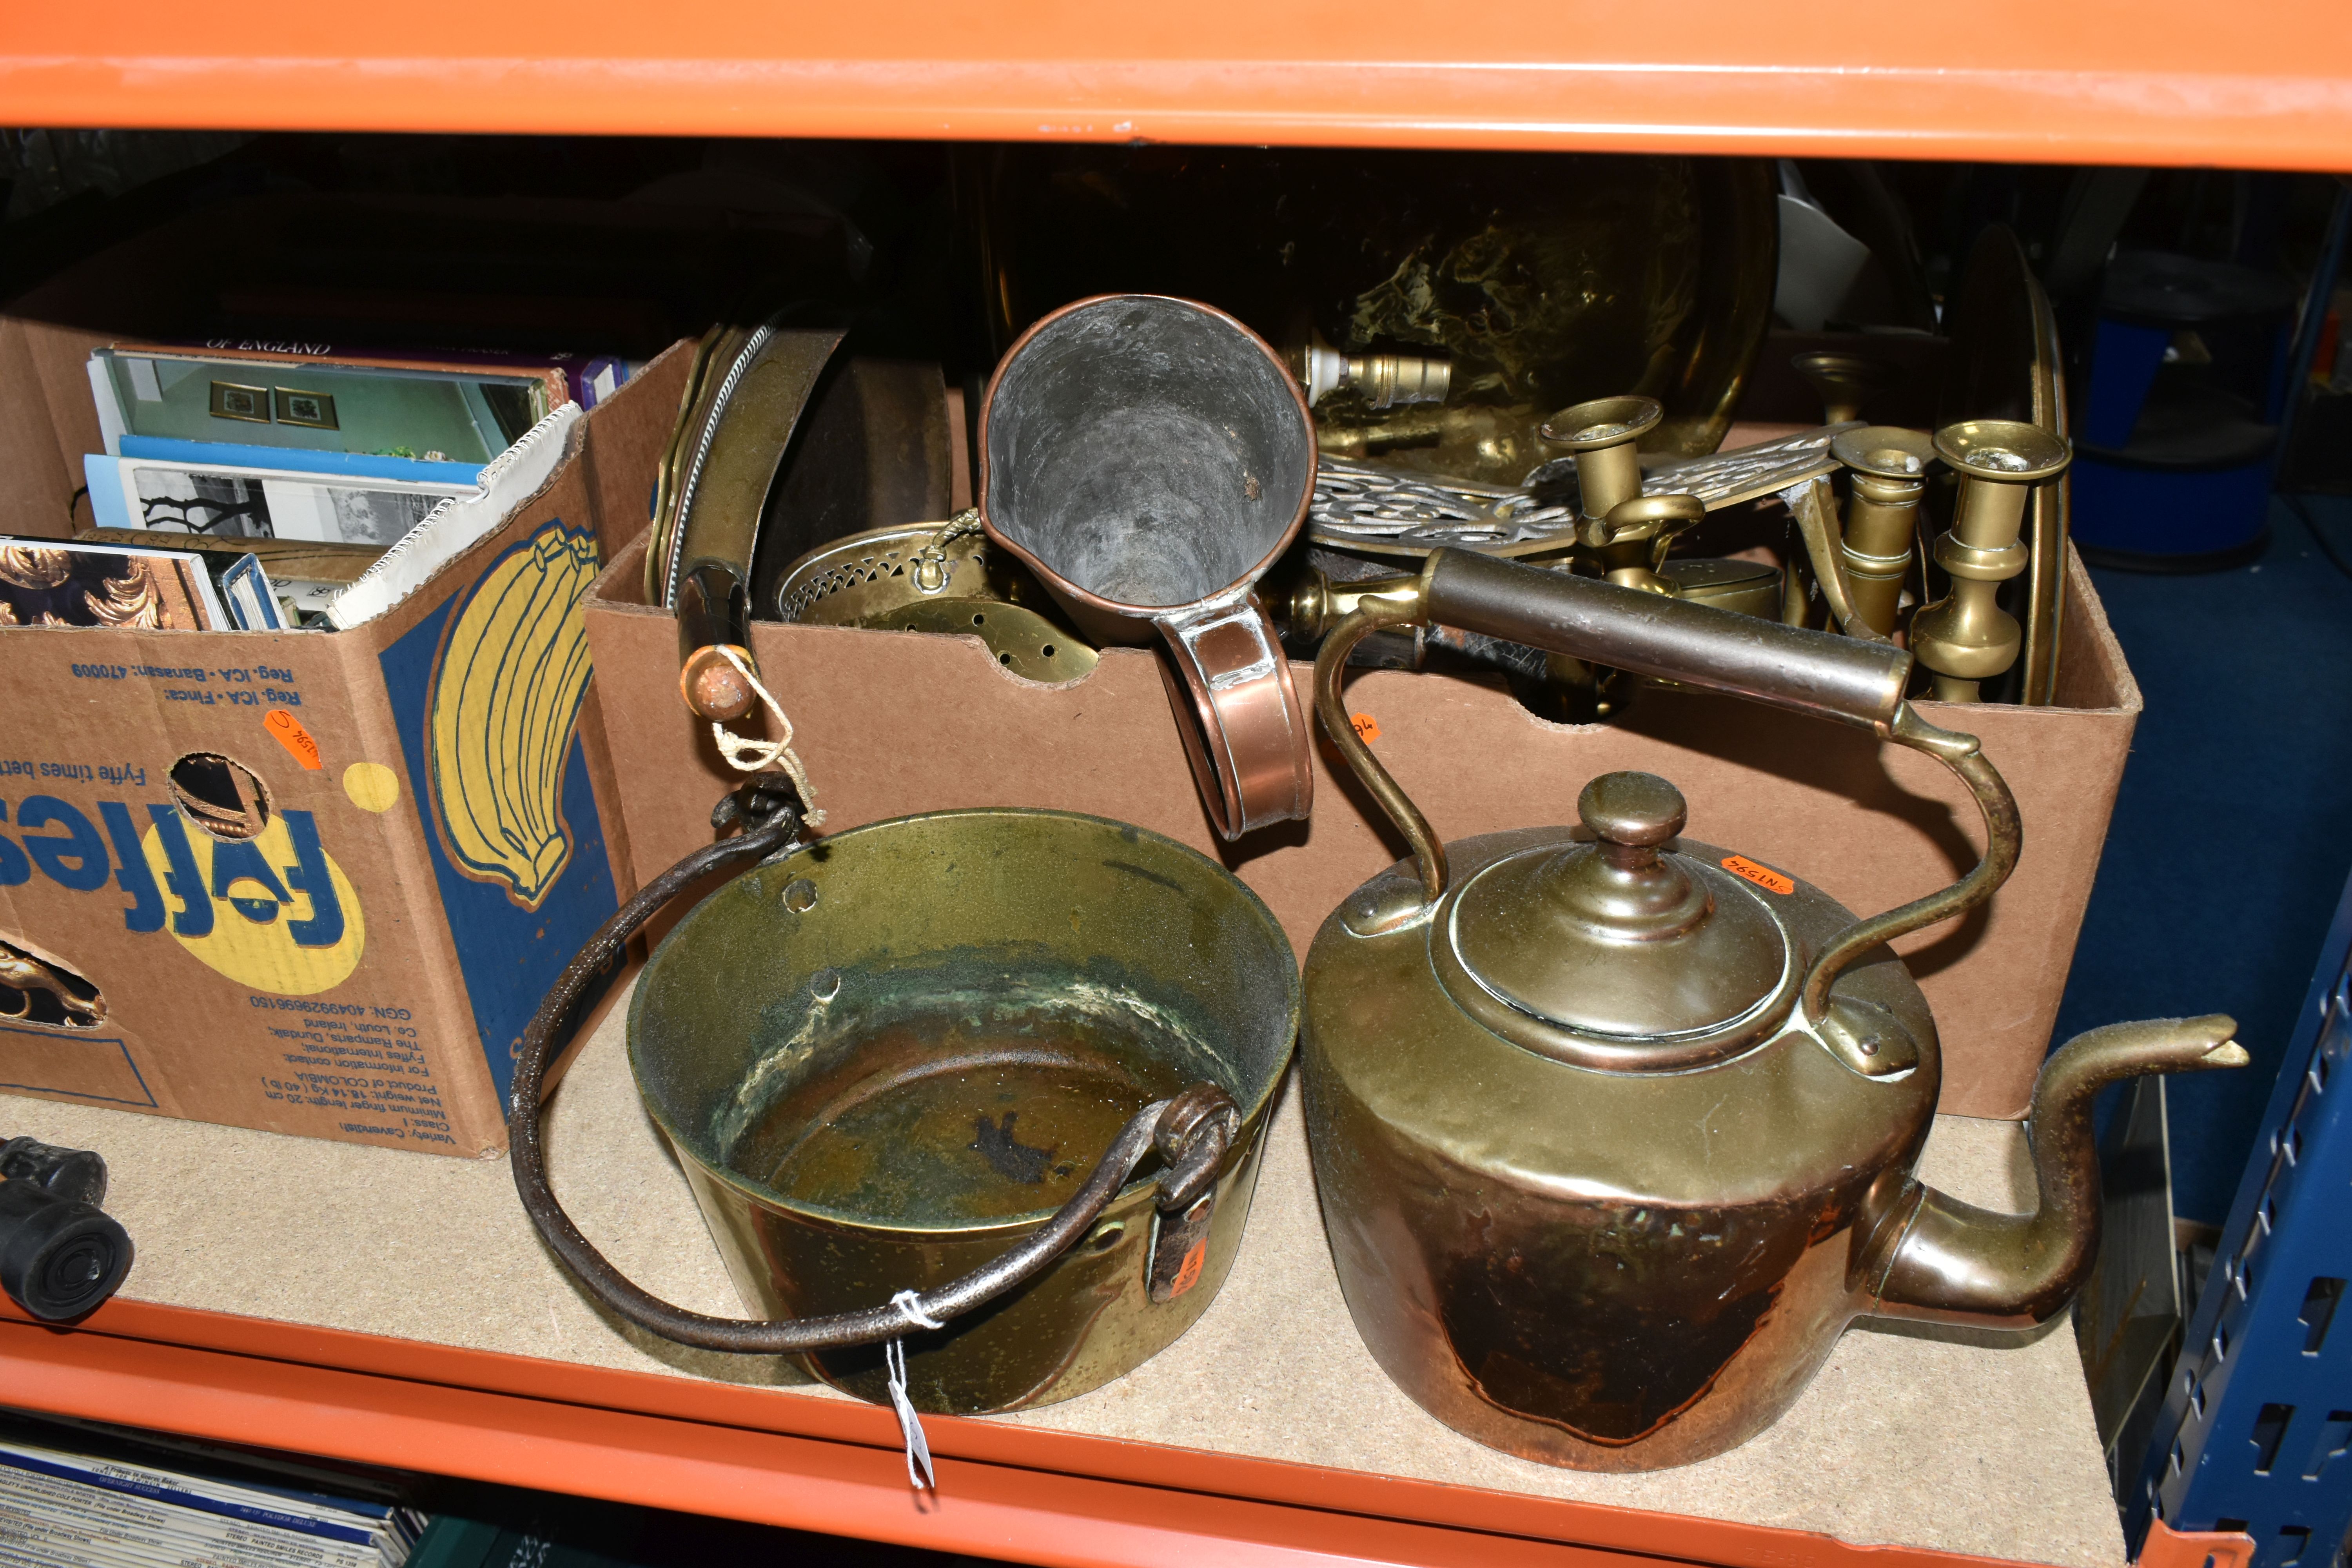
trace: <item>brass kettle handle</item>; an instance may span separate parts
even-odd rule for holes
[[[1316,710],[1333,743],[1412,847],[1427,906],[1434,907],[1450,879],[1444,848],[1424,817],[1355,731],[1341,702],[1340,681],[1353,646],[1374,630],[1425,623],[1437,624],[1850,724],[1938,759],[1965,783],[1985,820],[1989,845],[1979,864],[1954,885],[1892,910],[1857,921],[1825,945],[1806,977],[1798,1006],[1807,1027],[1822,1021],[1834,979],[1854,960],[1879,943],[1960,914],[1987,900],[2011,874],[2021,846],[2015,798],[1972,737],[1928,724],[1905,699],[1912,656],[1893,645],[1811,630],[1458,549],[1434,550],[1413,583],[1366,596],[1327,637],[1316,658]]]

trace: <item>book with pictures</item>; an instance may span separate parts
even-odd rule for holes
[[[583,411],[577,404],[567,404],[554,411],[481,471],[479,491],[442,502],[424,522],[389,550],[330,605],[326,620],[336,629],[349,629],[383,614],[486,536],[495,531],[517,508],[545,486],[566,452]]]
[[[565,378],[560,371],[505,374],[338,363],[332,361],[100,349],[89,360],[89,383],[110,455],[121,455],[123,437],[142,436],[289,449],[398,456],[459,462],[486,463],[564,400]]]
[[[89,455],[84,461],[93,521],[96,526],[205,535],[215,538],[285,539],[388,547],[405,536],[443,500],[475,493],[472,482],[355,478],[172,459]]]
[[[287,630],[289,625],[268,574],[257,555],[248,552],[236,558],[220,575],[219,586],[227,614],[236,629],[252,631]]]
[[[239,336],[209,338],[200,342],[121,342],[109,350],[121,360],[181,361],[200,360],[268,367],[327,364],[516,380],[537,379],[545,385],[545,400],[538,416],[568,400],[590,410],[626,382],[640,365],[620,355],[442,347],[408,347],[295,338]]]
[[[0,626],[79,626],[173,630],[225,628],[231,625],[200,556],[192,552],[56,540],[0,538]]]
[[[33,1568],[110,1568],[113,1565],[195,1563],[215,1568],[401,1568],[426,1527],[424,1517],[396,1503],[226,1478],[210,1463],[186,1468],[102,1437],[92,1443],[97,1454],[26,1439],[12,1431],[0,1436],[0,1562]]]
[[[180,463],[201,467],[238,467],[350,479],[386,479],[407,483],[475,484],[484,465],[382,454],[358,454],[246,446],[234,443],[128,435],[120,439],[120,451],[111,454],[124,458]]]
[[[342,590],[360,578],[384,552],[376,547],[268,539],[218,538],[204,535],[172,536],[172,545],[200,556],[218,584],[240,558],[252,554],[265,572],[287,627],[308,627],[317,621]],[[158,537],[142,531],[97,528],[76,537],[80,542],[148,548]]]

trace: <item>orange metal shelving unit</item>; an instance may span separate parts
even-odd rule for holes
[[[0,21],[0,122],[16,125],[1120,140],[1601,149],[2352,170],[2352,8],[2340,0],[2259,0],[2221,8],[2187,0],[2002,0],[1864,6],[1748,0],[1488,0],[1476,6],[1404,5],[1392,0],[1196,0],[1174,5],[1085,0],[883,0],[846,6],[780,0],[575,0],[552,7],[413,0],[394,6],[296,5],[281,0],[128,0],[106,6],[13,0]]]
[[[0,1298],[0,1404],[253,1446],[1062,1568],[1244,1568],[1372,1563],[1445,1568],[1626,1568],[1675,1563],[1736,1568],[2011,1568],[1998,1560],[1902,1547],[1853,1545],[1815,1534],[968,1420],[925,1418],[940,1480],[935,1500],[916,1500],[893,1416],[881,1407],[785,1395],[746,1386],[587,1367],[119,1300],[71,1331],[37,1326]]]
[[[2184,0],[2008,0],[1867,7],[1706,0],[1648,6],[1581,0],[1492,0],[1478,8],[1250,0],[1108,5],[1097,0],[886,0],[824,6],[782,0],[572,0],[552,8],[416,0],[396,6],[296,6],[280,0],[130,0],[104,6],[16,0],[0,10],[0,123],[20,126],[1205,142],[1906,157],[2352,171],[2352,2],[2257,0],[2222,11]],[[0,1403],[249,1444],[1045,1564],[1578,1563],[1690,1563],[1737,1568],[1947,1568],[1987,1560],[1900,1548],[1851,1546],[1825,1537],[971,1422],[931,1422],[941,1500],[917,1506],[887,1411],[119,1300],[71,1332],[35,1326],[0,1300]]]

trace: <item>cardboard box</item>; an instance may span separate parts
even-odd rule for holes
[[[262,633],[0,627],[12,720],[0,749],[0,1086],[18,1092],[307,1135],[475,1157],[504,1149],[504,1098],[520,1034],[551,981],[615,905],[614,868],[588,771],[595,720],[579,599],[603,565],[646,525],[647,486],[678,399],[687,356],[673,350],[575,426],[572,452],[537,497],[383,618],[347,632]],[[25,313],[0,320],[0,419],[24,480],[0,506],[0,530],[52,534],[96,431],[81,367],[89,349],[118,335]],[[244,826],[219,833],[206,824],[244,811]]]
[[[1302,955],[1324,917],[1355,887],[1405,852],[1403,845],[1327,748],[1318,760],[1314,817],[1221,846],[1197,801],[1152,649],[1110,648],[1087,678],[1060,688],[1029,684],[1002,668],[976,638],[760,623],[752,638],[763,675],[788,710],[830,832],[903,813],[1004,804],[1086,811],[1142,825],[1217,855],[1269,903]],[[1843,728],[1703,693],[1645,690],[1627,719],[1603,726],[1564,726],[1536,719],[1495,684],[1378,670],[1351,678],[1348,705],[1378,726],[1374,746],[1444,838],[1574,820],[1574,800],[1588,778],[1611,769],[1643,768],[1674,779],[1690,800],[1689,833],[1810,879],[1861,913],[1890,909],[1954,879],[1975,862],[1982,826],[1959,784],[1930,759]],[[2069,569],[2059,708],[1922,704],[1930,721],[1977,733],[2018,796],[2025,832],[2021,866],[1988,908],[1898,943],[1937,1013],[1944,1051],[1943,1111],[1980,1117],[2021,1118],[2050,1037],[2141,700],[2086,575],[2075,563]],[[709,808],[735,781],[677,698],[675,623],[640,601],[640,558],[635,550],[606,569],[585,606],[616,791],[606,815],[626,830],[625,891],[709,840]]]

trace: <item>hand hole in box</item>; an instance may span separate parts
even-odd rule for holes
[[[12,933],[0,935],[0,1020],[64,1027],[93,1027],[106,1018],[109,1007],[99,987],[59,958]]]
[[[243,841],[257,837],[268,825],[272,807],[267,788],[254,771],[232,758],[217,752],[200,752],[184,754],[173,763],[167,774],[171,792],[185,814],[197,826],[216,839]]]

